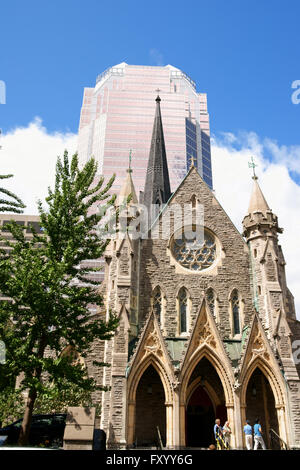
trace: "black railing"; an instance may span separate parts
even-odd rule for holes
[[[289,448],[286,442],[279,436],[275,430],[271,428],[269,432],[270,437],[271,449],[289,450]]]

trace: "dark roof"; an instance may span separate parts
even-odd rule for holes
[[[142,203],[150,209],[153,204],[158,204],[162,206],[168,201],[171,195],[169,175],[166,154],[164,137],[161,114],[160,104],[161,100],[159,96],[156,99],[156,109],[153,127],[151,143],[144,191]],[[151,218],[153,222],[153,216]]]

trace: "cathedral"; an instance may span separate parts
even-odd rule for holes
[[[101,314],[108,317],[110,311],[119,314],[119,326],[112,340],[95,343],[92,355],[85,360],[88,371],[106,391],[97,392],[95,401],[101,404],[100,428],[106,432],[108,448],[123,449],[152,447],[160,443],[165,449],[205,448],[214,443],[213,426],[218,417],[223,425],[228,419],[232,432],[230,446],[234,449],[245,449],[243,428],[247,418],[252,425],[259,416],[267,449],[300,448],[300,354],[295,354],[295,345],[300,344],[300,323],[296,318],[293,297],[286,284],[284,257],[277,236],[282,232],[276,215],[272,212],[254,175],[249,207],[243,221],[243,234],[238,231],[198,172],[194,162],[175,192],[171,194],[159,97],[157,97],[153,131],[144,191],[138,199],[135,191],[130,167],[117,200],[119,205],[127,201],[128,220],[132,223],[138,217],[140,204],[148,209],[149,233],[157,235],[136,237],[128,229],[122,237],[111,240],[105,252],[105,277],[100,289],[104,302]],[[191,240],[189,233],[197,231],[199,207],[202,215],[200,226],[201,241]],[[95,358],[111,365],[100,370],[91,364]],[[179,208],[189,208],[188,217],[179,216]],[[165,236],[167,226],[170,234]]]

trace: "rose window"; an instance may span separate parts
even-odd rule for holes
[[[211,266],[214,262],[216,258],[216,238],[205,230],[204,229],[202,238],[193,237],[189,238],[185,233],[181,233],[177,238],[173,237],[171,245],[171,251],[176,260],[185,268],[195,271],[201,271]]]

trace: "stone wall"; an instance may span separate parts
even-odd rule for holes
[[[193,193],[204,207],[204,225],[213,232],[220,241],[221,247],[217,270],[195,274],[186,270],[179,272],[178,267],[168,248],[169,240],[151,239],[142,241],[140,284],[141,295],[140,306],[140,322],[146,317],[151,307],[151,293],[158,284],[165,294],[166,300],[165,323],[166,336],[173,337],[177,335],[177,325],[176,296],[181,286],[185,286],[189,291],[192,306],[190,326],[192,326],[199,312],[202,298],[209,287],[213,288],[218,298],[219,312],[219,330],[223,338],[231,337],[232,333],[229,310],[229,297],[233,289],[237,288],[243,301],[244,309],[244,324],[250,324],[253,307],[250,276],[250,270],[248,249],[246,244],[224,211],[195,170],[186,179],[176,193],[170,204],[170,210],[166,209],[164,218],[168,216],[173,204],[189,204]],[[171,223],[174,223],[174,218],[171,214]]]

